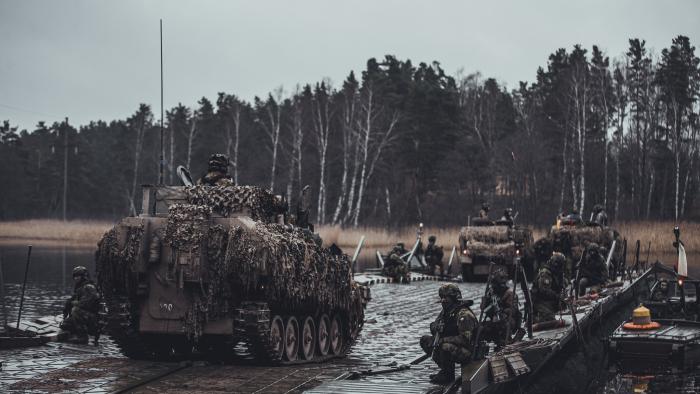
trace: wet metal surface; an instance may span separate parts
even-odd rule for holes
[[[302,392],[337,377],[346,371],[407,363],[421,355],[417,339],[428,330],[428,324],[438,315],[437,290],[442,283],[433,281],[421,281],[410,284],[379,284],[372,287],[373,299],[368,306],[366,323],[360,337],[347,358],[329,363],[287,367],[267,367],[247,365],[209,365],[199,363],[138,388],[135,392],[178,392],[185,393],[214,392],[269,393]],[[56,344],[34,348],[0,352],[3,368],[0,372],[0,392],[107,392],[119,389],[172,368],[177,364],[170,363],[137,361],[124,358],[108,338],[102,337],[99,346]],[[24,304],[28,306],[26,318],[36,317],[60,311],[67,293],[58,287],[31,286]],[[400,373],[376,376],[362,381],[366,383],[393,384],[401,383],[423,388],[430,387],[426,375],[438,371],[433,364],[428,361]],[[480,296],[483,284],[460,284],[466,298]],[[16,294],[18,286],[8,285],[12,295]]]

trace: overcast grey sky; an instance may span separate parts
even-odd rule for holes
[[[402,59],[409,58],[414,62],[438,60],[448,73],[480,71],[513,87],[521,80],[533,81],[537,67],[546,64],[547,56],[559,47],[571,48],[577,42],[589,48],[596,43],[612,57],[624,53],[629,37],[643,38],[658,53],[678,34],[688,35],[696,47],[700,41],[700,1],[613,0],[587,1],[404,1],[395,0],[193,1],[72,1],[0,0],[0,118],[31,130],[40,119],[52,122],[68,116],[74,125],[96,120],[122,119],[134,112],[140,102],[150,103],[159,114],[159,60],[158,19],[164,19],[165,98],[166,109],[180,102],[192,106],[202,95],[214,99],[217,92],[225,91],[249,100],[282,84],[288,92],[295,86],[328,77],[338,86],[350,70],[361,71],[368,58],[393,54]]]

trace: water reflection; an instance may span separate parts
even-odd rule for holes
[[[26,319],[61,313],[64,301],[72,292],[72,280],[71,275],[73,267],[80,265],[86,266],[94,278],[94,251],[87,249],[46,248],[34,247],[32,251],[28,274],[22,317]],[[3,284],[0,315],[3,325],[7,319],[13,323],[18,315],[20,293],[25,270],[27,254],[27,247],[5,247],[0,249],[1,275]]]

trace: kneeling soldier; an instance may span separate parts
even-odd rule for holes
[[[501,270],[496,270],[492,276],[490,283],[490,290],[486,297],[482,297],[481,308],[488,320],[482,322],[482,335],[484,340],[495,342],[498,350],[512,341],[512,334],[520,329],[522,317],[519,309],[517,296],[513,290],[509,288],[507,284],[508,280],[507,274]]]
[[[100,302],[100,295],[94,283],[90,280],[88,272],[86,268],[82,266],[78,266],[73,269],[74,293],[72,297],[67,301],[63,311],[63,315],[64,319],[60,326],[61,329],[67,331],[72,335],[66,340],[75,343],[80,343],[84,344],[88,342],[88,334],[92,334],[96,336],[95,341],[99,338],[98,313]]]
[[[391,253],[387,260],[386,259],[385,264],[382,270],[382,274],[393,279],[398,282],[408,282],[408,271],[405,263],[400,257],[397,253]]]
[[[469,361],[472,357],[472,347],[478,324],[477,319],[469,307],[472,303],[472,300],[462,301],[461,292],[456,285],[450,283],[442,286],[439,290],[439,294],[442,310],[435,321],[430,324],[431,335],[422,336],[419,343],[426,354],[431,354],[433,359],[440,368],[440,372],[430,376],[430,382],[444,384],[453,382],[455,378],[455,363],[461,363]]]
[[[552,256],[538,272],[531,291],[534,311],[533,318],[534,322],[541,322],[555,319],[555,315],[561,308],[564,285],[564,266],[566,262],[565,256],[561,253],[555,252]]]

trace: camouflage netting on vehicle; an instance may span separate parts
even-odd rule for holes
[[[481,256],[492,258],[501,258],[505,259],[514,257],[516,249],[514,242],[496,243],[487,243],[475,241],[468,241],[466,245],[469,252],[472,257]]]
[[[256,186],[210,186],[197,185],[185,187],[185,194],[189,202],[196,205],[202,205],[210,207],[213,211],[225,217],[233,213],[239,213],[249,209],[251,218],[268,222],[273,220],[276,214],[280,213],[280,208],[277,203],[273,194],[267,190]]]
[[[461,229],[460,235],[466,239],[484,243],[505,243],[510,241],[511,235],[508,226],[477,226],[479,227],[469,226]]]
[[[331,309],[338,308],[348,310],[351,305],[351,272],[347,256],[335,256],[316,244],[310,233],[276,224],[257,223],[251,232],[238,227],[230,229],[223,266],[233,274],[234,288],[248,295],[257,291],[259,286],[258,267],[264,267],[268,275],[268,281],[264,289],[265,298],[271,305],[286,309],[315,308],[319,306]]]
[[[574,259],[579,259],[586,246],[590,243],[596,243],[609,249],[615,237],[615,233],[610,227],[592,226],[562,226],[558,228],[554,227],[551,229],[549,238],[552,240],[552,247],[554,251],[559,251],[569,256]]]
[[[203,205],[185,204],[175,204],[169,207],[169,211],[167,223],[165,231],[164,243],[171,246],[176,250],[192,252],[199,250],[205,235],[205,229],[211,213],[211,208]]]
[[[116,227],[108,231],[98,243],[98,249],[96,253],[96,266],[98,281],[102,287],[102,292],[107,296],[114,294],[130,294],[133,289],[129,287],[133,284],[129,281],[124,281],[125,278],[129,278],[132,266],[137,263],[141,247],[144,230],[143,225],[129,226],[125,234],[122,235],[123,239],[123,246],[120,248],[119,235]]]

